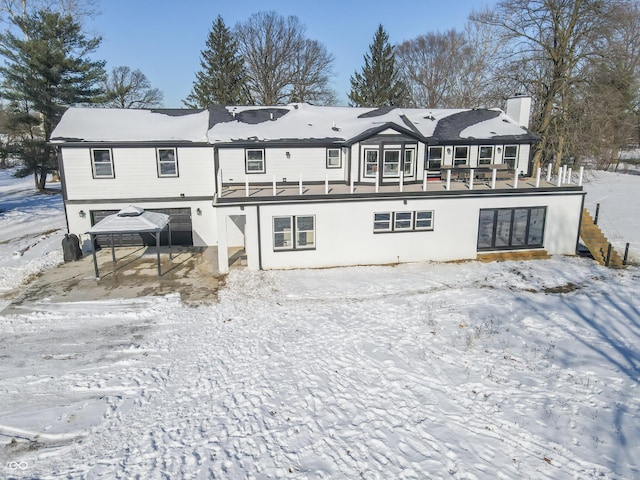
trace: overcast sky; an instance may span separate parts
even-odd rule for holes
[[[209,30],[219,13],[230,28],[240,21],[244,21],[253,13],[265,10],[273,10],[284,16],[295,15],[307,26],[307,37],[320,41],[335,58],[335,78],[333,86],[337,92],[340,104],[346,104],[350,76],[363,65],[363,55],[367,52],[378,24],[382,24],[389,35],[391,43],[398,43],[428,32],[462,28],[470,12],[489,4],[494,4],[496,0],[412,0],[406,1],[356,0],[325,0],[321,1],[291,0],[266,1],[254,0],[100,0],[101,14],[87,24],[88,31],[103,38],[102,45],[94,56],[107,61],[107,69],[123,65],[142,70],[153,86],[163,90],[165,107],[172,108],[184,107],[181,102],[190,92]]]

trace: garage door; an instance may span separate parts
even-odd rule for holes
[[[178,245],[193,246],[193,239],[191,213],[191,208],[170,208],[168,209],[144,209],[153,212],[157,212],[167,214],[171,216],[171,236],[173,245]],[[144,233],[140,234],[114,234],[113,239],[114,245],[118,246],[133,245],[141,245],[152,246],[156,244],[153,235]],[[92,210],[91,217],[92,226],[104,218],[109,215],[115,214],[120,210]],[[111,246],[111,235],[96,235],[99,246]],[[166,230],[161,233],[161,245],[168,245],[168,233]]]

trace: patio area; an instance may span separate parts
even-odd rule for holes
[[[117,261],[113,264],[110,247],[96,252],[101,278],[96,280],[91,252],[86,254],[79,261],[64,263],[41,274],[28,284],[8,293],[11,302],[0,314],[20,313],[42,302],[52,303],[75,302],[134,298],[146,296],[162,296],[178,292],[183,302],[191,304],[216,300],[219,283],[216,247],[173,247],[173,259],[170,259],[168,248],[162,246],[160,255],[162,276],[158,277],[156,249],[152,247],[117,247],[116,252]]]

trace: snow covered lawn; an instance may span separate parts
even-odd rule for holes
[[[594,478],[615,479],[640,477],[637,447],[640,442],[640,328],[639,269],[608,270],[586,259],[557,257],[546,261],[444,264],[426,263],[395,266],[270,272],[232,271],[215,305],[184,307],[178,295],[115,301],[58,304],[41,302],[39,310],[0,318],[0,476],[12,478],[290,478],[571,479]],[[629,216],[637,206],[640,177],[632,177],[626,211]],[[615,180],[618,175],[597,175],[587,189]],[[640,241],[640,231],[625,227],[628,241]]]

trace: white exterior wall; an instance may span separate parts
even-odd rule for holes
[[[476,258],[479,212],[480,208],[547,207],[544,248],[548,253],[574,255],[576,246],[582,201],[582,193],[577,194],[509,196],[473,196],[465,197],[408,199],[406,206],[401,199],[393,199],[327,203],[302,203],[283,205],[264,205],[260,207],[260,220],[262,269],[308,268],[366,264],[387,264],[401,262],[428,261],[444,261]],[[273,251],[273,217],[283,215],[315,215],[316,229],[316,250]],[[434,231],[426,231],[385,233],[373,233],[373,219],[376,212],[397,212],[434,210]]]
[[[342,168],[326,168],[326,148],[274,148],[264,147],[265,157],[266,173],[262,174],[254,173],[249,174],[245,173],[245,148],[218,148],[219,163],[223,182],[244,183],[246,177],[251,182],[272,183],[274,174],[277,182],[282,182],[285,177],[287,182],[298,182],[301,173],[303,182],[308,181],[318,182],[326,180],[324,175],[328,175],[329,181],[341,181],[345,179],[346,157],[341,148]],[[288,151],[290,155],[288,159],[286,155]]]
[[[112,156],[115,178],[93,178],[90,148],[62,148],[64,176],[68,200],[101,199],[120,199],[154,198],[207,196],[213,198],[215,191],[215,181],[213,147],[202,147],[177,147],[178,169],[179,177],[158,177],[157,170],[156,149],[144,147],[136,148],[129,147],[125,148],[117,147],[112,148]]]
[[[136,206],[147,209],[166,208],[191,208],[191,214],[194,246],[209,246],[216,245],[218,240],[217,227],[215,219],[215,211],[211,201],[165,202],[135,202]],[[89,241],[89,236],[84,233],[91,228],[91,219],[90,210],[120,210],[128,205],[121,203],[106,203],[76,204],[66,204],[66,211],[69,228],[69,233],[77,234],[82,241]],[[201,216],[196,213],[198,208],[202,210]],[[84,217],[80,217],[80,211],[85,213]]]

